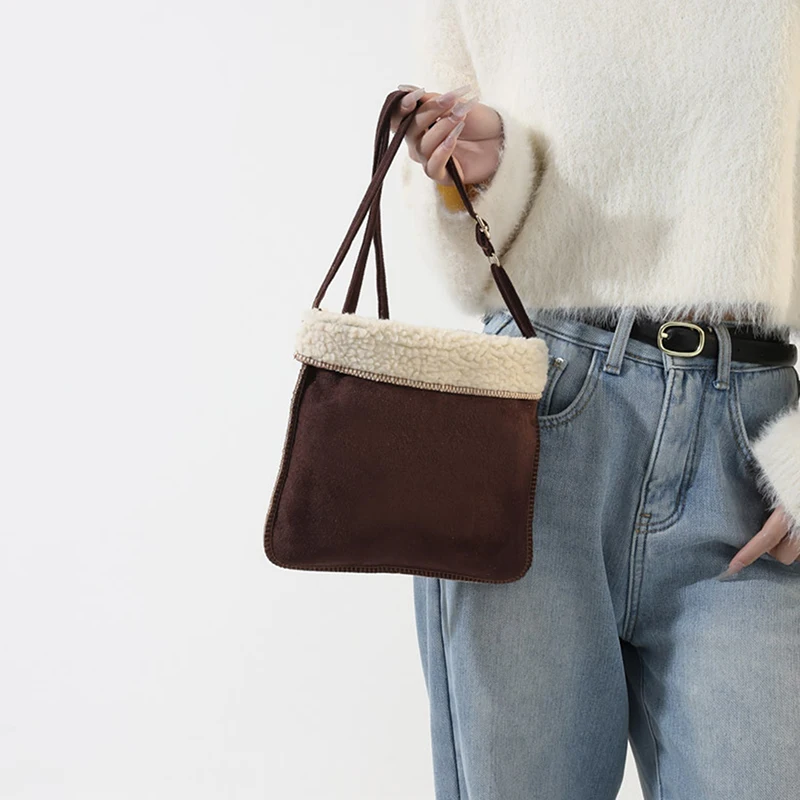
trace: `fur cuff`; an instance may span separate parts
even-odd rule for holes
[[[529,339],[461,330],[435,328],[311,308],[306,310],[297,336],[295,357],[300,361],[371,379],[448,392],[530,399],[539,399],[547,377],[548,349],[543,339],[537,337]]]
[[[475,223],[459,200],[459,210],[451,210],[432,181],[423,172],[419,164],[407,159],[403,164],[403,186],[413,223],[418,227],[431,261],[445,276],[447,290],[454,294],[459,306],[469,313],[480,313],[489,308],[504,308],[503,301],[492,280],[489,262],[475,240]],[[484,100],[498,111],[503,121],[504,142],[498,169],[487,187],[478,189],[472,202],[475,212],[489,223],[491,240],[501,260],[516,237],[529,212],[536,189],[539,161],[532,131],[495,102]]]
[[[800,542],[800,409],[792,407],[770,420],[759,433],[758,437],[752,442],[752,448],[761,468],[758,477],[759,488],[768,500],[771,511],[780,504],[790,516],[791,527],[790,538],[796,542]]]

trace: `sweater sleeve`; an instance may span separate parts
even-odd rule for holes
[[[532,130],[505,108],[502,102],[481,92],[465,39],[454,0],[426,0],[415,30],[413,82],[427,90],[442,93],[469,83],[478,93],[480,102],[492,107],[500,114],[503,132],[499,165],[490,182],[471,187],[471,198],[475,211],[489,224],[491,240],[507,271],[513,276],[513,270],[504,258],[516,237],[531,207],[539,164]],[[426,257],[434,268],[442,274],[453,297],[466,312],[477,313],[504,306],[492,279],[488,261],[475,239],[475,224],[461,202],[425,175],[420,165],[407,157],[401,166],[404,197]]]
[[[760,489],[769,502],[771,511],[780,504],[789,515],[791,525],[790,536],[793,541],[800,542],[800,408],[796,404],[773,418],[761,428],[752,443],[752,448],[759,465],[757,479]]]

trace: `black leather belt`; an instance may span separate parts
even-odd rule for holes
[[[677,320],[662,321],[636,318],[631,329],[630,336],[655,346],[664,352],[678,357],[713,356],[718,355],[718,339],[713,329],[708,324]],[[797,362],[797,348],[788,341],[775,338],[756,337],[752,326],[746,325],[728,326],[731,342],[731,360],[773,366],[791,366]],[[600,323],[592,323],[607,330],[614,330],[616,323]]]

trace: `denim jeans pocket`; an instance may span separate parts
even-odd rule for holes
[[[538,419],[541,427],[545,428],[565,425],[577,417],[587,406],[596,386],[603,361],[603,351],[571,342],[543,332],[543,336],[548,346],[549,355],[548,376],[539,405]]]
[[[749,466],[756,465],[756,460],[753,449],[753,443],[767,423],[778,414],[791,407],[797,406],[800,393],[800,382],[793,366],[783,366],[763,369],[734,371],[731,374],[731,390],[729,394],[729,408],[734,435],[742,455]]]
[[[603,361],[603,352],[585,345],[581,345],[539,329],[536,333],[548,346],[548,375],[538,406],[538,420],[542,428],[550,428],[564,425],[576,418],[586,406],[597,382]],[[483,333],[521,337],[521,332],[508,311],[501,310],[483,316]]]
[[[548,369],[546,382],[538,406],[538,413],[540,418],[548,414],[552,395],[558,380],[567,367],[568,361],[566,357],[562,355],[557,355],[550,353],[548,357]]]

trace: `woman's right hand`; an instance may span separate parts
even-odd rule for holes
[[[396,131],[402,118],[412,110],[419,99],[423,100],[405,136],[411,159],[419,163],[427,176],[441,185],[453,185],[452,180],[446,170],[447,161],[452,155],[463,184],[487,183],[493,176],[499,166],[502,137],[501,119],[497,111],[472,99],[465,102],[460,99],[470,87],[460,87],[443,94],[428,92],[421,88],[401,84],[399,88],[412,90],[403,99],[391,122],[392,132]]]

